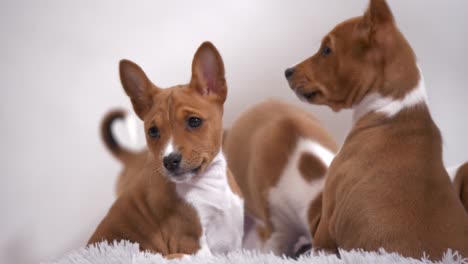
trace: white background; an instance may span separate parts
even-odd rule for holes
[[[0,150],[0,263],[33,263],[63,254],[84,244],[113,201],[113,187],[121,165],[107,153],[100,140],[98,129],[103,113],[116,106],[130,107],[118,80],[117,67],[120,58],[129,58],[140,64],[157,86],[166,87],[189,81],[192,55],[202,41],[211,40],[218,47],[225,61],[229,90],[225,119],[226,127],[246,108],[269,97],[277,97],[298,104],[316,114],[341,143],[350,125],[350,112],[334,113],[324,107],[315,107],[299,103],[288,87],[283,77],[284,69],[314,53],[323,35],[340,21],[363,13],[368,0],[239,1],[61,1],[0,1],[0,121],[1,125]],[[444,136],[445,160],[449,166],[468,159],[468,105],[468,74],[467,70],[468,24],[467,16],[468,0],[389,0],[399,24],[415,49],[425,76],[432,113]]]

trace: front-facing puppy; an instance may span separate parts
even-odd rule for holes
[[[130,98],[136,113],[144,124],[148,149],[145,164],[141,174],[132,178],[132,185],[124,189],[89,241],[90,244],[101,241],[126,240],[139,243],[141,249],[168,255],[178,253],[186,254],[203,253],[223,253],[240,248],[243,232],[243,203],[239,195],[234,192],[238,189],[231,177],[221,150],[223,105],[227,95],[227,88],[221,56],[211,43],[205,42],[198,49],[193,60],[191,82],[187,85],[180,85],[165,89],[160,89],[151,82],[140,67],[126,59],[120,62],[120,76],[125,91]]]
[[[396,252],[408,257],[421,258],[424,254],[432,259],[440,259],[445,251],[450,248],[468,257],[468,216],[455,193],[442,161],[442,141],[440,132],[431,117],[427,104],[423,78],[416,61],[416,57],[411,47],[397,26],[391,11],[385,0],[372,0],[364,16],[353,18],[339,24],[323,38],[322,46],[316,54],[285,72],[290,86],[301,99],[314,104],[326,104],[335,110],[354,108],[354,125],[330,167],[323,192],[322,214],[314,239],[314,246],[328,251],[359,249],[373,252],[382,248],[390,252]]]

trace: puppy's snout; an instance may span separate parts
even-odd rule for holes
[[[291,67],[293,68],[289,68],[285,70],[285,75],[286,79],[288,79],[289,80],[293,75],[295,71],[295,68]]]
[[[182,158],[182,157],[180,154],[176,153],[170,153],[169,155],[163,158],[163,164],[166,169],[171,172],[175,172],[178,168],[179,169]]]

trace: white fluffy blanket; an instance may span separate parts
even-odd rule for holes
[[[180,260],[166,260],[161,255],[139,252],[138,245],[127,242],[122,242],[111,245],[104,243],[75,251],[60,259],[45,263],[68,264],[112,264],[134,264],[185,263],[189,263],[193,264],[202,263],[225,264],[230,263],[234,264],[241,263],[251,264],[262,263],[281,264],[292,263],[303,264],[301,263],[333,264],[358,263],[362,264],[373,263],[392,264],[396,263],[413,264],[429,264],[434,263],[425,259],[419,260],[401,257],[397,254],[390,254],[383,251],[370,253],[359,251],[346,252],[340,250],[341,260],[335,256],[327,256],[323,255],[315,256],[306,256],[302,257],[298,260],[294,260],[286,258],[277,257],[273,255],[247,251],[239,252],[234,252],[224,256],[212,256],[208,257],[194,256],[187,257]],[[461,256],[448,250],[444,257],[441,261],[436,263],[450,264],[454,263],[461,264],[468,264],[468,258],[463,259]]]

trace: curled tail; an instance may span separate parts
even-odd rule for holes
[[[137,155],[137,154],[130,150],[123,148],[116,140],[112,131],[112,124],[118,119],[122,120],[125,119],[126,113],[124,110],[117,109],[119,110],[113,110],[106,114],[101,123],[101,136],[104,142],[108,149],[113,155],[115,157],[123,163],[126,163],[128,160]]]

